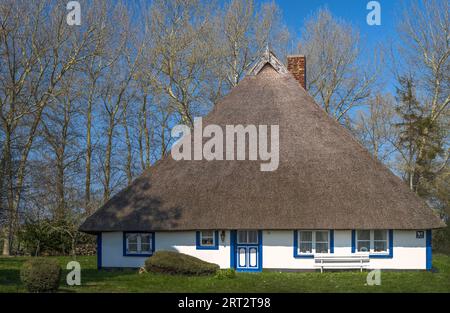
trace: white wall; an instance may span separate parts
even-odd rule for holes
[[[196,231],[187,231],[185,232],[155,232],[155,251],[162,250],[176,251],[194,256],[209,262],[216,263],[222,268],[228,268],[230,264],[230,232],[226,231],[225,243],[221,241],[219,232],[219,250],[196,250]],[[394,230],[394,251],[392,259],[370,259],[370,267],[378,269],[426,269],[426,239],[415,239],[416,231],[402,231]],[[294,258],[293,247],[293,231],[263,231],[263,268],[270,269],[313,269],[314,259],[306,259]],[[123,256],[123,236],[121,232],[102,233],[102,267],[139,267],[144,264],[146,257]],[[351,255],[351,230],[346,231],[334,231],[334,255]]]
[[[219,232],[219,250],[196,250],[196,231],[187,231],[185,232],[155,232],[155,251],[162,250],[175,251],[191,255],[212,263],[218,264],[222,268],[229,268],[230,264],[230,252],[229,247],[230,237],[230,233],[226,231],[225,242],[221,241]],[[123,232],[111,232],[109,233],[102,233],[102,267],[133,267],[135,268],[143,266],[147,257],[123,256]]]
[[[370,268],[375,269],[426,269],[426,238],[416,239],[416,231],[410,231],[394,230],[393,251],[393,258],[374,259],[370,258]],[[293,231],[263,231],[263,268],[298,269],[314,269],[314,259],[293,258]],[[336,230],[334,233],[334,255],[351,255],[351,230]]]

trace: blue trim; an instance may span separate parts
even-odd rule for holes
[[[263,266],[262,261],[263,263],[263,234],[261,230],[258,231],[259,239],[259,247],[258,251],[259,255],[258,254],[259,267],[259,271],[262,271]]]
[[[299,254],[298,251],[298,231],[296,230],[294,230],[294,239],[293,237],[294,244],[293,257],[296,258],[305,258],[309,259],[310,258],[314,258],[314,254]],[[330,249],[330,253],[334,253],[334,230],[329,230],[329,234],[330,238],[329,239]]]
[[[201,231],[196,231],[196,249],[199,250],[218,250],[219,248],[219,239],[218,230],[217,230],[215,231],[214,232],[214,245],[212,246],[203,246],[201,245],[200,234]]]
[[[329,230],[330,238],[330,253],[334,253],[334,230]]]
[[[254,253],[258,253],[258,248],[251,246],[247,248],[248,250],[248,252],[250,255],[252,250],[256,252]],[[248,265],[249,268],[258,268],[258,266],[251,266],[250,262]],[[258,257],[258,265],[260,261],[259,260],[259,254]]]
[[[293,241],[294,239],[294,244],[293,257],[296,258],[314,258],[314,255],[312,254],[298,254],[298,231],[296,230],[294,230],[294,236]]]
[[[101,232],[97,234],[97,269],[101,269],[102,267],[102,234]]]
[[[388,229],[389,235],[388,241],[389,249],[389,253],[387,254],[369,254],[369,258],[376,259],[388,259],[393,258],[393,254],[394,250],[393,239],[394,235],[392,229],[390,229],[389,231]],[[351,253],[355,253],[356,251],[356,230],[352,230],[351,249]]]
[[[231,239],[230,249],[232,254],[230,259],[231,267],[236,269],[237,271],[244,272],[261,272],[263,267],[262,265],[263,259],[263,234],[261,230],[258,230],[258,244],[241,244],[241,245],[237,243],[237,231],[235,230],[231,232],[230,241]],[[238,246],[242,246],[248,248],[254,247],[258,247],[257,254],[258,252],[258,266],[254,268],[238,268],[238,262],[236,259],[236,255],[239,248]]]
[[[355,253],[356,249],[356,231],[354,230],[352,230],[351,237],[351,253]]]
[[[230,268],[236,269],[236,252],[237,254],[236,247],[236,230],[231,230],[230,233]]]
[[[238,258],[238,264],[237,262],[238,268],[243,268],[247,267],[247,261],[245,257],[244,262],[243,266],[240,262],[240,258]],[[241,254],[240,253],[243,248],[245,255],[247,252],[247,247],[241,246],[243,247],[238,247],[237,252],[237,253]]]
[[[123,256],[138,257],[145,257],[152,256],[155,250],[155,232],[145,232],[139,231],[135,232],[131,231],[126,231],[128,232],[123,232]],[[135,234],[151,234],[152,236],[152,249],[150,253],[140,254],[131,254],[126,252],[126,235],[130,233]]]
[[[431,270],[432,268],[432,231],[433,230],[430,229],[426,230],[426,268],[427,270]]]
[[[369,258],[378,259],[388,259],[393,258],[393,248],[394,250],[393,243],[393,229],[389,230],[389,253],[387,254],[371,254],[370,253]]]

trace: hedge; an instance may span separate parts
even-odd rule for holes
[[[208,275],[216,273],[219,269],[218,264],[209,263],[192,256],[176,252],[168,251],[157,251],[145,261],[145,268],[147,271],[170,274],[191,275]]]

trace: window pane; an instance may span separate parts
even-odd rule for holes
[[[201,232],[202,236],[202,237],[206,237],[211,238],[213,237],[214,233],[213,231],[203,231]]]
[[[375,230],[374,233],[374,240],[387,240],[387,231],[385,230]]]
[[[255,244],[259,243],[258,242],[258,232],[256,231],[248,231],[248,243]]]
[[[150,246],[150,244],[148,243],[142,243],[141,246],[141,252],[147,253],[151,251]]]
[[[127,237],[128,243],[137,244],[137,235],[135,234],[128,234]]]
[[[136,253],[138,250],[137,239],[137,235],[135,234],[127,234],[127,240],[128,244],[127,251],[131,253]]]
[[[149,244],[150,242],[150,238],[151,238],[150,234],[141,234],[141,244],[146,244],[144,243]]]
[[[201,231],[200,236],[201,236],[201,240],[200,245],[205,246],[214,246],[214,231]]]
[[[300,253],[312,253],[312,244],[311,242],[307,243],[309,242],[301,242],[299,247]]]
[[[316,243],[316,253],[328,253],[328,243]]]
[[[357,248],[358,252],[369,252],[370,250],[370,241],[359,241],[358,239]]]
[[[317,231],[316,234],[316,242],[328,242],[328,231]]]
[[[247,237],[246,239],[247,233],[246,231],[238,231],[238,243],[247,243]]]
[[[214,245],[214,243],[213,238],[202,238],[201,243],[201,245]]]
[[[301,242],[312,242],[312,231],[300,231],[299,234],[299,238]]]
[[[142,234],[140,235],[141,239],[141,252],[147,253],[151,252],[151,234]]]
[[[385,241],[375,241],[374,244],[374,251],[377,252],[387,252],[387,242]]]
[[[370,230],[358,230],[357,235],[357,239],[360,240],[370,240]]]
[[[137,243],[134,243],[130,244],[129,242],[128,247],[128,252],[132,252],[133,253],[137,252]]]

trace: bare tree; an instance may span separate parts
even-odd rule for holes
[[[299,46],[299,52],[307,56],[307,88],[309,92],[328,114],[342,123],[347,117],[350,110],[355,107],[362,104],[370,95],[370,89],[375,80],[376,72],[365,70],[361,57],[362,50],[359,32],[351,25],[340,19],[333,17],[330,11],[326,9],[319,9],[317,13],[308,18],[301,33],[301,40]]]
[[[65,75],[86,58],[88,45],[92,38],[92,33],[90,29],[80,33],[71,31],[66,23],[66,13],[63,8],[55,3],[42,0],[30,3],[26,1],[5,1],[0,4],[1,17],[0,26],[1,53],[2,63],[7,65],[2,67],[1,76],[2,85],[0,92],[0,120],[6,137],[4,147],[5,167],[8,184],[8,194],[7,198],[9,221],[6,231],[8,235],[4,242],[3,254],[9,254],[14,234],[18,227],[19,221],[19,208],[28,162],[28,158],[33,145],[36,133],[41,123],[42,115],[49,102],[54,96],[60,82],[64,79]],[[19,125],[23,126],[21,130],[23,141],[17,154],[19,160],[13,160],[15,152],[12,151],[12,141]],[[22,12],[32,12],[25,16]]]
[[[217,77],[223,78],[229,88],[235,87],[245,75],[247,71],[254,62],[260,55],[267,45],[276,50],[284,54],[286,50],[287,43],[289,39],[289,33],[286,26],[281,21],[281,11],[277,5],[273,2],[264,3],[259,7],[256,6],[253,0],[231,0],[226,5],[223,15],[217,16],[215,45],[218,51],[218,62]]]
[[[68,76],[61,84],[58,94],[48,105],[47,110],[43,112],[41,127],[42,145],[34,150],[43,154],[43,161],[47,161],[49,166],[46,171],[51,177],[50,190],[46,190],[54,195],[56,199],[55,204],[52,209],[53,218],[58,223],[62,222],[69,213],[70,205],[67,201],[67,193],[69,189],[67,185],[67,171],[75,166],[79,163],[82,155],[78,142],[81,135],[76,127],[79,114],[78,100],[79,96],[78,91],[73,90],[80,84],[76,72],[71,72]]]
[[[166,1],[158,0],[153,2],[148,14],[147,21],[148,54],[153,54],[151,72],[147,73],[147,79],[155,84],[155,88],[164,92],[167,96],[167,100],[175,109],[178,113],[182,122],[187,125],[193,126],[193,117],[202,113],[208,106],[208,100],[204,93],[205,80],[212,61],[212,48],[210,44],[212,35],[212,21],[209,15],[211,11],[208,2],[174,0]]]
[[[135,49],[131,45],[131,37],[132,31],[130,22],[126,10],[119,5],[115,10],[115,25],[121,25],[119,34],[115,36],[117,42],[114,42],[112,48],[115,55],[111,58],[115,61],[109,65],[102,84],[100,94],[100,100],[103,105],[104,111],[106,115],[106,135],[105,153],[103,167],[104,174],[103,185],[103,201],[106,202],[109,198],[111,194],[111,167],[113,148],[113,141],[115,130],[117,125],[123,122],[123,114],[126,112],[128,101],[125,101],[133,78],[137,71],[138,64],[144,46],[142,44]]]
[[[357,114],[353,127],[353,131],[365,146],[373,155],[377,159],[386,164],[389,164],[390,160],[395,152],[396,147],[394,145],[397,140],[397,130],[395,126],[396,115],[395,112],[395,100],[393,96],[389,94],[384,94],[378,93],[368,100],[368,110],[360,110]]]
[[[114,35],[113,27],[114,29],[113,21],[108,13],[114,10],[114,6],[107,1],[97,1],[89,6],[89,10],[86,13],[86,19],[88,24],[95,29],[95,35],[92,50],[95,52],[88,58],[87,58],[80,68],[84,76],[84,82],[87,87],[85,96],[83,95],[86,105],[85,111],[86,121],[86,145],[85,168],[85,209],[87,214],[92,214],[91,193],[91,180],[92,158],[93,149],[92,140],[93,106],[98,101],[99,95],[99,84],[106,70],[115,62],[118,55],[109,53],[109,43]]]

